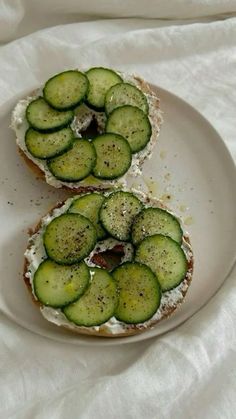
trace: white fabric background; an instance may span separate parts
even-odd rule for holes
[[[23,419],[93,418],[130,419],[236,419],[236,328],[236,293],[235,288],[236,270],[234,270],[215,297],[198,313],[177,329],[160,338],[136,344],[108,348],[80,347],[58,343],[35,335],[10,322],[4,315],[0,315],[0,417]],[[96,0],[39,1],[0,1],[0,106],[14,95],[37,85],[39,81],[37,69],[46,57],[45,77],[63,68],[62,51],[71,67],[80,63],[108,65],[135,72],[184,98],[202,112],[218,130],[236,160],[235,118],[236,88],[236,1],[205,0],[135,1]],[[8,44],[3,43],[44,27],[70,22],[78,22],[71,25],[47,29]],[[17,71],[18,64],[27,76],[23,80]],[[35,71],[29,72],[29,59]]]

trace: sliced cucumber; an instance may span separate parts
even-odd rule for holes
[[[130,105],[135,106],[141,109],[144,113],[148,114],[148,103],[145,95],[135,86],[128,83],[119,83],[109,89],[106,95],[105,100],[105,109],[107,114],[109,114],[118,107],[125,105]]]
[[[68,211],[70,213],[78,213],[88,218],[94,225],[96,229],[97,234],[97,238],[100,240],[106,237],[106,232],[99,221],[99,212],[103,202],[104,202],[105,198],[102,194],[98,193],[90,193],[74,200],[71,205]]]
[[[161,298],[161,290],[157,278],[148,266],[138,263],[133,263],[127,262],[114,270],[112,274],[116,281],[119,293],[119,302],[115,312],[115,317],[119,320],[126,323],[134,323],[132,324],[142,323],[150,319],[156,312],[160,304]]]
[[[60,264],[68,264],[68,265],[79,262],[89,254],[95,245],[97,240],[96,230],[91,221],[79,214],[70,214],[66,213],[59,216],[52,220],[46,227],[43,239],[46,252],[49,258]]]
[[[44,132],[49,132],[58,130],[67,126],[72,122],[74,115],[73,111],[67,111],[61,112],[54,109],[50,107],[46,101],[41,96],[31,102],[28,106],[26,110],[26,118],[30,126],[37,130]]]
[[[162,291],[167,291],[178,286],[185,277],[188,269],[188,263],[184,251],[178,243],[169,237],[157,234],[149,237],[146,237],[139,245],[136,252],[135,259],[138,262],[145,264],[151,268],[151,269],[156,275],[161,285]]]
[[[30,127],[26,132],[25,137],[25,143],[27,148],[31,155],[37,158],[44,159],[50,158],[59,155],[64,152],[71,147],[73,141],[74,135],[72,130],[68,127],[60,130],[56,132],[48,133],[44,133],[37,131]]]
[[[63,309],[64,314],[69,320],[77,325],[89,327],[102,324],[109,320],[113,315],[118,302],[116,284],[111,275],[105,270],[98,268],[91,268],[91,274],[92,280],[90,285],[82,297],[79,298],[76,302],[69,305]]]
[[[71,149],[59,156],[52,159],[48,161],[48,167],[51,172],[56,178],[64,181],[68,181],[73,182],[81,180],[88,176],[92,171],[96,163],[96,153],[93,144],[86,140],[79,139],[74,141]]]
[[[82,295],[89,284],[90,276],[89,270],[87,266],[84,262],[70,266],[60,265],[49,259],[47,259],[41,263],[35,273],[33,281],[34,291],[39,301],[45,305],[50,306],[55,308],[64,306],[78,299],[80,295]]]
[[[157,234],[160,234],[171,237],[171,238],[181,244],[183,233],[179,221],[171,214],[165,210],[158,208],[146,208],[141,211],[135,219],[132,228],[132,242],[136,245],[140,243],[145,237]]]
[[[108,90],[114,85],[118,83],[122,82],[122,78],[116,73],[110,69],[99,67],[94,67],[87,71],[86,74],[89,81],[89,87],[87,97],[87,101],[90,106],[94,108],[99,110],[104,108],[105,100],[105,96]]]
[[[89,84],[88,80],[86,75],[76,70],[69,70],[56,75],[48,80],[45,85],[43,90],[43,94],[46,101],[54,108],[60,110],[67,110],[76,107],[84,98],[87,92]]]
[[[130,237],[131,229],[132,224],[135,217],[142,209],[143,205],[136,196],[128,192],[119,191],[111,194],[106,198],[101,208],[100,213],[100,219],[104,228],[107,230],[110,235],[120,240],[128,241]]]
[[[135,153],[141,150],[146,146],[150,139],[152,131],[150,122],[147,115],[143,111],[137,107],[131,106],[129,105],[125,105],[120,107],[113,110],[109,115],[106,124],[106,132],[119,134],[126,138],[130,145],[132,152]]]
[[[132,159],[132,155],[131,150],[129,144],[126,139],[116,134],[104,134],[97,137],[93,140],[93,144],[96,150],[97,158],[96,164],[93,170],[94,176],[98,178],[109,179],[115,179],[125,174],[131,165]]]

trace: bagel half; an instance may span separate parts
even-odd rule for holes
[[[49,213],[40,220],[34,229],[29,231],[29,243],[25,253],[24,272],[24,280],[28,290],[32,297],[34,302],[40,310],[44,318],[55,325],[68,329],[74,333],[97,336],[112,337],[118,337],[134,335],[150,329],[154,327],[162,320],[174,313],[183,302],[191,282],[193,271],[193,255],[188,234],[183,230],[183,226],[181,225],[183,231],[182,248],[186,256],[187,262],[187,272],[185,277],[179,285],[175,288],[162,294],[161,302],[159,307],[155,314],[148,320],[143,323],[135,324],[129,324],[118,321],[114,316],[105,323],[99,326],[85,327],[76,325],[67,319],[61,310],[47,307],[40,303],[34,293],[33,286],[33,278],[34,274],[42,260],[47,257],[44,247],[42,237],[46,227],[53,219],[66,212],[75,196],[63,202],[58,203]],[[166,209],[164,205],[158,200],[138,191],[132,190],[132,193],[138,197],[146,207],[154,207]],[[94,254],[94,249],[86,260],[90,266],[94,266],[94,262],[91,262]],[[119,243],[125,246],[125,243],[112,239],[114,244]],[[106,240],[99,242],[101,248]],[[106,191],[104,196],[108,196],[111,192]]]
[[[50,185],[57,188],[63,188],[75,192],[86,191],[87,186],[97,190],[107,189],[116,185],[121,186],[125,185],[127,175],[131,175],[136,176],[141,174],[142,170],[142,166],[145,160],[151,157],[155,145],[160,132],[160,128],[162,123],[162,113],[160,109],[160,100],[152,90],[149,84],[138,76],[117,72],[122,77],[123,81],[134,85],[141,90],[146,97],[148,103],[149,109],[148,117],[152,128],[152,134],[148,143],[144,149],[132,155],[132,163],[130,168],[122,177],[112,180],[99,179],[91,175],[80,181],[72,182],[59,180],[52,174],[48,168],[46,160],[33,157],[29,152],[25,143],[25,133],[29,126],[25,116],[26,109],[30,102],[42,95],[42,88],[37,89],[25,98],[19,101],[13,111],[11,121],[11,127],[14,131],[16,136],[16,142],[21,155],[31,170],[40,178],[44,180]],[[70,125],[76,137],[80,137],[80,126],[83,125],[83,116],[77,115]],[[90,113],[91,118],[93,117],[99,121],[104,121],[99,123],[103,124],[106,117],[104,112],[97,112],[91,109],[87,108]]]

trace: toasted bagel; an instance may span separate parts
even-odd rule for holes
[[[45,216],[39,221],[34,229],[29,231],[29,244],[25,252],[24,273],[23,278],[28,290],[30,293],[34,302],[40,310],[43,316],[50,322],[70,330],[70,332],[95,336],[114,337],[131,336],[145,331],[155,327],[162,320],[173,314],[183,302],[191,282],[193,271],[193,255],[188,234],[184,230],[181,223],[183,233],[181,246],[186,256],[187,264],[187,270],[185,276],[177,287],[168,291],[162,293],[161,301],[160,305],[154,315],[145,322],[136,324],[125,323],[117,320],[114,316],[103,324],[90,327],[83,326],[79,326],[68,320],[60,309],[55,309],[51,307],[47,307],[38,300],[34,292],[34,287],[33,283],[34,273],[37,269],[41,261],[47,257],[43,243],[43,235],[46,227],[53,219],[66,212],[74,199],[82,196],[86,193],[83,190],[83,193],[59,203]],[[165,206],[158,200],[137,191],[132,190],[132,194],[139,198],[146,207],[160,208],[166,210]],[[112,246],[106,244],[110,239],[106,239],[99,243],[99,248],[104,251]],[[89,266],[94,266],[94,249],[86,259]],[[121,244],[125,249],[126,243],[113,239],[114,244]],[[112,192],[110,191],[103,192],[107,198]],[[103,267],[100,263],[99,267]]]
[[[125,184],[126,176],[130,174],[135,176],[141,173],[143,164],[146,159],[150,158],[159,135],[162,122],[162,113],[160,109],[160,102],[158,96],[153,91],[148,83],[141,78],[135,75],[129,75],[119,72],[118,74],[122,77],[124,81],[138,88],[145,96],[149,107],[148,118],[151,125],[152,132],[150,140],[144,148],[138,152],[132,154],[132,162],[130,168],[121,176],[113,179],[97,178],[91,174],[79,181],[68,181],[57,178],[49,169],[47,165],[47,160],[34,157],[29,151],[25,142],[25,135],[29,125],[25,115],[26,109],[31,102],[42,95],[42,88],[35,90],[24,99],[19,101],[13,111],[11,121],[11,127],[14,131],[16,135],[16,142],[21,155],[30,169],[39,177],[44,180],[49,184],[57,188],[63,188],[75,192],[86,191],[87,186],[98,190],[110,188],[117,184],[121,186]],[[83,136],[80,127],[84,117],[82,112],[82,116],[76,114],[70,126],[76,137]],[[104,111],[95,111],[88,107],[86,112],[90,113],[90,118],[106,119]],[[104,132],[104,128],[100,127],[99,135]]]

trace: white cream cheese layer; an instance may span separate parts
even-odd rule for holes
[[[11,128],[15,131],[17,144],[27,157],[42,170],[45,175],[47,183],[57,188],[64,186],[72,189],[84,186],[94,186],[100,188],[118,187],[126,185],[126,178],[127,174],[135,176],[140,175],[142,171],[142,165],[145,159],[150,158],[153,149],[157,139],[162,121],[162,113],[159,108],[159,99],[148,89],[146,84],[142,80],[135,76],[130,76],[120,73],[124,81],[127,81],[142,89],[147,99],[149,107],[149,119],[152,126],[152,135],[150,140],[145,149],[137,153],[132,156],[132,165],[128,172],[122,177],[116,180],[110,181],[102,181],[91,175],[79,182],[64,182],[57,179],[53,175],[48,169],[46,161],[33,157],[28,151],[25,144],[25,133],[29,126],[25,116],[27,105],[42,94],[42,90],[39,89],[25,99],[19,101],[12,113]],[[81,137],[80,132],[88,127],[93,117],[95,118],[98,124],[98,130],[102,133],[105,128],[106,117],[104,112],[97,112],[88,108],[85,104],[77,108],[74,119],[71,124],[75,137]]]
[[[59,208],[54,209],[51,213],[42,218],[40,229],[29,240],[29,245],[25,253],[25,257],[28,263],[28,267],[26,275],[30,282],[32,288],[32,292],[36,298],[33,287],[33,280],[34,274],[41,262],[47,258],[43,243],[43,234],[47,225],[56,217],[66,212],[74,199],[79,196],[75,196],[66,200],[64,204]],[[166,292],[162,295],[160,307],[151,319],[143,323],[135,325],[138,328],[149,327],[153,322],[161,319],[167,307],[176,307],[183,299],[183,295],[188,287],[188,280],[191,276],[191,272],[188,272],[186,277],[179,286],[172,290]],[[100,252],[113,248],[116,244],[121,243],[124,245],[124,253],[121,263],[132,260],[133,252],[133,248],[130,243],[120,242],[113,238],[109,238],[97,243],[95,247],[85,261],[91,267],[95,266],[91,261],[92,256],[96,253],[98,246]],[[85,328],[77,326],[68,320],[60,309],[56,309],[42,305],[40,309],[43,316],[49,321],[59,326],[65,326],[73,330],[80,330]],[[133,327],[119,321],[113,316],[111,319],[102,325],[102,330],[110,334],[120,334]],[[132,190],[143,202],[145,206],[161,207],[160,202],[150,197],[139,191]],[[183,239],[182,247],[189,262],[192,258],[192,253],[191,248],[187,241]],[[88,327],[89,330],[99,331],[101,326]],[[105,195],[108,196],[111,192],[106,192]],[[187,237],[187,233],[184,232],[184,236]]]

